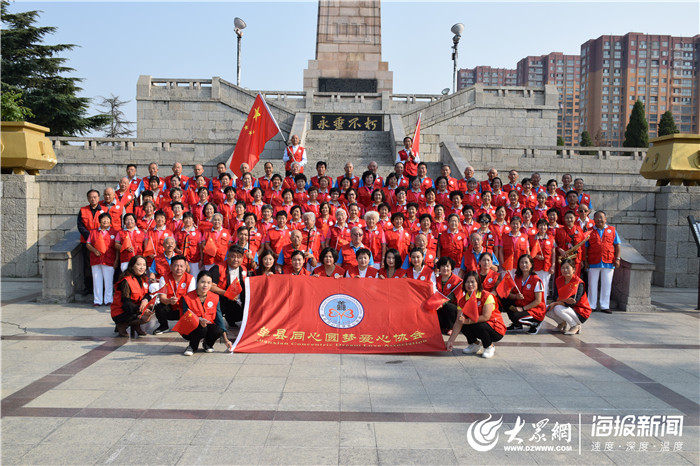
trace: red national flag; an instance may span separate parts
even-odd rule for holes
[[[263,152],[265,143],[281,131],[261,94],[258,94],[240,133],[233,153],[230,160],[229,167],[236,176],[241,177],[240,165],[245,162],[249,165],[251,171],[259,161],[260,155]]]
[[[497,293],[499,297],[504,298],[508,296],[511,291],[516,285],[513,279],[509,273],[505,273],[505,274],[502,280],[496,288]]]
[[[419,155],[420,129],[421,115],[421,114],[419,114],[419,116],[416,128],[414,133],[412,147],[411,146],[411,151],[417,158]]]
[[[123,236],[121,244],[121,251],[125,253],[128,249],[133,247],[130,237],[130,236],[126,230],[123,231]]]
[[[205,245],[203,249],[204,254],[208,256],[213,257],[216,255],[217,250],[217,246],[214,240],[211,235],[209,235],[205,243]]]
[[[173,331],[181,334],[182,335],[187,335],[197,328],[199,324],[199,318],[189,309],[178,321],[173,327]]]
[[[265,353],[384,353],[444,351],[445,346],[436,314],[422,310],[421,304],[433,294],[432,284],[412,280],[386,280],[272,275],[248,278],[245,282],[247,300],[240,332],[234,347],[236,352]]]
[[[462,310],[463,314],[474,322],[478,321],[479,314],[476,296],[476,292],[474,292],[466,302]]]
[[[449,300],[446,296],[441,293],[442,292],[437,291],[431,296],[427,299],[421,304],[421,309],[426,312],[434,312],[444,305],[443,304]]]
[[[530,256],[534,259],[535,256],[542,254],[541,248],[538,240],[535,238],[532,246],[530,252]]]
[[[234,279],[234,280],[228,287],[224,295],[224,297],[225,297],[230,300],[234,300],[241,292],[242,288],[238,279]]]
[[[107,244],[106,244],[103,236],[101,230],[99,230],[99,229],[95,231],[95,240],[93,245],[103,256],[107,251]]]
[[[575,294],[578,288],[578,286],[579,282],[576,280],[572,280],[565,286],[564,291],[560,297],[559,295],[559,299],[562,300],[574,297]]]
[[[144,246],[143,255],[144,256],[146,257],[155,255],[156,252],[153,243],[152,239],[150,237],[146,239],[146,242]]]

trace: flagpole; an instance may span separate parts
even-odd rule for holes
[[[288,144],[287,140],[284,135],[272,113],[266,101],[264,96],[260,93],[257,94],[260,95],[261,99],[265,106],[279,132],[279,133],[282,137],[285,144],[285,148]]]

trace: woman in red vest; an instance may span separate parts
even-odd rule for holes
[[[491,253],[485,252],[481,254],[479,261],[479,275],[483,288],[487,291],[492,292],[498,284],[500,276],[498,272],[494,270],[493,257]]]
[[[330,277],[339,278],[345,275],[346,270],[336,264],[338,257],[338,253],[334,248],[326,247],[320,252],[320,260],[321,264],[313,270],[313,276],[322,277]]]
[[[436,265],[439,273],[436,278],[436,285],[438,292],[450,300],[442,305],[437,311],[440,328],[443,335],[448,335],[453,326],[458,314],[457,304],[462,295],[462,280],[458,275],[454,274],[455,263],[450,257],[443,257],[438,260]]]
[[[567,335],[581,334],[581,326],[588,318],[591,312],[591,308],[588,301],[585,289],[585,283],[575,273],[575,263],[571,260],[566,259],[560,265],[561,275],[556,280],[556,297],[554,301],[547,306],[547,315],[557,322],[559,330]]]
[[[423,250],[415,246],[410,252],[409,258],[410,264],[404,275],[404,278],[419,280],[428,283],[432,283],[434,289],[435,289],[436,277],[432,269],[425,264],[425,258]]]
[[[452,351],[454,342],[461,331],[465,335],[469,344],[462,352],[466,354],[478,353],[483,347],[482,358],[492,358],[496,352],[493,343],[501,340],[507,331],[494,296],[483,289],[477,272],[471,271],[466,274],[463,284],[464,295],[459,301],[459,310],[463,310],[468,304],[469,299],[475,299],[478,313],[478,319],[473,320],[462,312],[455,322],[451,335],[446,345],[448,351]]]
[[[99,228],[91,231],[87,241],[86,247],[90,252],[90,262],[93,281],[93,290],[94,306],[110,305],[113,301],[113,279],[117,263],[117,256],[115,246],[115,242],[118,232],[112,226],[111,216],[106,212],[99,215]],[[104,248],[104,252],[99,251]]]
[[[524,324],[529,327],[528,334],[537,334],[546,312],[544,296],[544,290],[542,282],[535,272],[532,258],[527,254],[522,254],[518,260],[518,267],[514,276],[515,286],[511,291],[507,299],[501,301],[512,323],[508,328],[509,331],[521,330]]]
[[[382,279],[393,278],[401,278],[405,271],[401,267],[401,256],[398,250],[394,248],[388,248],[385,255],[383,265],[378,274],[378,278]]]
[[[147,335],[140,327],[144,323],[148,322],[153,315],[153,311],[145,311],[150,297],[148,293],[147,265],[144,256],[136,255],[130,259],[126,271],[122,277],[114,286],[114,300],[111,306],[111,316],[116,325],[119,336],[128,337],[126,330],[130,326],[132,335]]]
[[[200,341],[204,340],[203,348],[205,353],[209,353],[213,352],[213,345],[224,333],[223,329],[216,324],[217,315],[220,311],[219,306],[219,296],[211,291],[213,280],[210,272],[206,270],[201,270],[197,278],[197,288],[183,296],[181,302],[181,306],[183,314],[190,310],[199,318],[199,326],[188,334],[182,335],[184,339],[188,340],[189,344],[184,353],[185,356],[191,356],[197,351]],[[231,342],[224,338],[228,350],[231,348]]]

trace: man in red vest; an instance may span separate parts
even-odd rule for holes
[[[586,244],[586,261],[588,265],[588,296],[590,304],[592,310],[596,310],[598,303],[602,312],[610,314],[610,295],[614,269],[620,265],[620,240],[615,228],[608,225],[605,212],[599,211],[594,214],[595,227]],[[600,300],[598,301],[598,283],[600,279]]]
[[[186,273],[187,263],[185,256],[181,255],[175,255],[170,262],[170,272],[160,278],[159,285],[159,289],[163,291],[159,294],[160,302],[155,308],[156,317],[159,323],[159,325],[152,334],[156,335],[163,334],[169,330],[168,320],[178,320],[181,316],[180,300],[186,294],[196,289],[196,281],[194,277],[188,273]]]
[[[289,176],[291,169],[291,164],[295,162],[299,163],[301,167],[301,173],[303,173],[303,169],[307,162],[307,156],[305,148],[300,145],[300,140],[299,136],[295,134],[290,138],[291,145],[286,148],[282,158],[285,165],[286,176]]]
[[[407,136],[403,140],[404,148],[398,152],[395,163],[402,162],[404,165],[404,172],[410,180],[417,175],[417,168],[420,161],[418,154],[414,154],[411,149],[413,142],[412,138]]]

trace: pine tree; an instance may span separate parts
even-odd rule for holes
[[[126,120],[126,117],[123,111],[121,110],[122,106],[130,102],[131,101],[123,101],[117,96],[111,94],[111,98],[101,97],[101,102],[96,106],[105,109],[105,113],[111,117],[111,121],[105,125],[102,129],[104,132],[104,137],[110,138],[131,137],[135,131],[130,127],[134,125],[134,122]]]
[[[625,133],[625,139],[623,143],[623,147],[629,147],[648,148],[648,124],[645,115],[644,104],[639,100],[637,100],[634,105]]]
[[[658,136],[664,136],[676,133],[680,133],[676,125],[671,111],[666,111],[661,117],[659,121],[658,128]]]
[[[3,27],[1,33],[2,47],[1,68],[2,66],[1,85],[2,92],[19,92],[26,107],[35,115],[30,121],[50,128],[50,135],[69,136],[85,133],[103,126],[109,122],[109,115],[86,116],[90,99],[76,95],[82,90],[78,85],[83,79],[64,76],[75,70],[64,65],[67,59],[56,55],[71,50],[76,46],[72,44],[44,45],[43,37],[56,31],[55,27],[35,27],[39,14],[38,10],[16,13],[8,13],[8,0],[2,0],[0,5]]]

